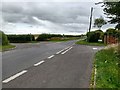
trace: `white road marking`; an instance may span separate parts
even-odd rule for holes
[[[12,80],[13,80],[18,77],[27,72],[27,70],[25,70],[21,71],[21,72],[14,75],[7,79],[2,81],[3,83],[7,83],[11,81]]]
[[[70,48],[60,54],[65,54],[67,52],[74,47],[70,47]]]
[[[45,62],[46,61],[41,61],[35,64],[33,65],[36,66],[37,66]]]
[[[52,55],[47,58],[49,59],[55,56],[56,55]]]
[[[65,50],[64,48],[63,50],[61,50],[55,54],[60,54],[61,52]]]
[[[97,48],[93,48],[93,50],[97,50]]]
[[[69,48],[71,47],[69,46],[64,49],[65,50]]]
[[[63,51],[71,47],[69,46],[57,52],[56,54],[59,54]]]

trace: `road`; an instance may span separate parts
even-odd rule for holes
[[[32,43],[24,44],[25,43],[21,44],[14,44],[16,45],[16,49],[14,50],[9,51],[5,52],[3,52],[2,56],[2,60],[3,74],[2,72],[3,79],[5,79],[18,72],[24,69],[31,67],[33,64],[38,62],[44,59],[53,54],[54,54],[62,49],[67,47],[75,43],[76,41],[75,39],[74,41],[62,42],[52,43],[54,42],[46,42],[36,43],[30,44]]]
[[[76,40],[73,41],[72,41],[57,43],[47,42],[39,43],[35,45],[30,45],[32,44],[27,45],[27,48],[23,43],[23,47],[22,45],[17,45],[17,48],[14,50],[6,52],[3,53],[3,78],[4,82],[3,84],[3,88],[89,88],[90,81],[90,77],[92,69],[93,57],[96,51],[97,51],[102,48],[100,47],[91,46],[79,45],[75,45]],[[15,76],[16,72],[17,73],[21,74],[18,72],[24,73],[24,74]],[[15,78],[14,80],[9,80],[14,77]],[[17,76],[20,76],[16,78],[15,77]],[[12,76],[14,76],[13,77],[9,77]]]

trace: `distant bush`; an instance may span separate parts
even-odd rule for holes
[[[0,45],[8,45],[9,43],[7,36],[3,33],[5,32],[0,31]]]
[[[50,39],[51,37],[51,35],[49,34],[42,34],[38,36],[37,41],[46,41]]]
[[[8,36],[8,40],[12,43],[24,43],[32,41],[35,41],[35,39],[33,35],[27,34],[29,35],[6,35]]]

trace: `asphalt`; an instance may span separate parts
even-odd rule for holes
[[[42,60],[53,54],[54,54],[60,50],[71,45],[77,41],[76,40],[65,42],[46,42],[34,43],[30,43],[24,44],[26,43],[17,44],[13,44],[16,45],[16,48],[12,50],[8,51],[2,53],[2,78],[3,80],[11,76],[11,75],[15,75],[14,74],[19,72],[24,69],[31,67],[34,63],[38,63],[37,62]]]
[[[25,69],[28,71],[28,72],[13,80],[7,83],[3,84],[3,88],[89,88],[90,80],[92,69],[93,58],[96,51],[97,51],[103,47],[88,46],[84,45],[74,45],[72,44],[76,41],[71,41],[63,44],[62,42],[62,45],[66,45],[65,46],[61,48],[63,48],[66,46],[67,46],[72,45],[72,49],[71,49],[64,54],[61,54],[62,52],[58,54],[55,54],[56,51],[58,51],[58,49],[55,51],[51,53],[50,53],[47,51],[49,54],[53,55],[54,52],[54,55],[55,56],[49,59],[47,58],[41,59],[35,58],[39,60],[37,61],[44,60],[45,62],[36,67],[35,68],[32,64],[31,67]],[[30,52],[31,50],[31,49],[35,51],[32,52],[36,53],[37,51],[40,52],[37,47],[37,49],[33,48],[33,49],[31,47]],[[31,55],[28,56],[31,57],[35,56],[31,54]],[[15,70],[17,65],[14,65]],[[19,62],[24,62],[24,60],[23,60]],[[21,63],[24,64],[24,65],[28,63]],[[30,54],[29,49],[28,50],[29,54]],[[98,49],[93,49],[93,48],[97,48]],[[29,59],[28,62],[30,61],[30,57]],[[61,45],[60,43],[57,44]],[[58,47],[57,45],[54,46]],[[2,70],[7,70],[5,69],[4,69]],[[53,43],[52,46],[54,45]],[[25,53],[24,49],[23,50]],[[18,59],[17,57],[16,60]],[[9,66],[8,68],[10,68]]]

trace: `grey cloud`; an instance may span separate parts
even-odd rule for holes
[[[11,19],[13,16],[13,22],[15,21],[16,23],[16,19],[15,20],[14,18],[14,17],[17,18],[19,13],[20,17],[19,16],[18,21],[20,21],[19,17],[20,18],[25,18],[24,14],[25,15],[30,16],[35,16],[39,18],[40,19],[47,20],[57,23],[68,23],[77,22],[79,21],[75,20],[79,14],[79,16],[87,16],[88,18],[89,14],[87,10],[89,9],[86,9],[85,11],[84,5],[83,7],[81,3],[30,3],[32,2],[25,3],[21,2],[23,3],[18,4],[20,3],[6,3],[8,4],[4,3],[3,6],[3,10],[2,8],[3,14],[8,14],[7,17],[5,17],[3,18],[7,20],[10,15]],[[23,17],[21,17],[21,14],[23,14]],[[10,13],[12,14],[9,14]]]
[[[77,32],[84,32],[81,30],[84,30],[88,28],[89,21],[90,9],[91,6],[94,6],[94,4],[93,2],[89,3],[91,2],[42,2],[44,3],[38,2],[5,2],[4,1],[2,9],[3,15],[3,19],[5,22],[16,23],[25,23],[34,25],[38,24],[38,25],[46,27],[47,29],[60,30],[66,30],[72,32],[72,31]],[[38,18],[38,19],[43,21],[47,21],[46,24],[45,24],[38,22],[32,18],[34,17]],[[73,25],[74,26],[67,25],[67,24],[71,23],[75,23],[80,24],[79,26]],[[97,15],[99,15],[100,11]],[[48,22],[49,22],[49,26],[48,23]],[[65,24],[66,24],[66,25],[62,25]],[[84,23],[84,27],[83,25]]]

